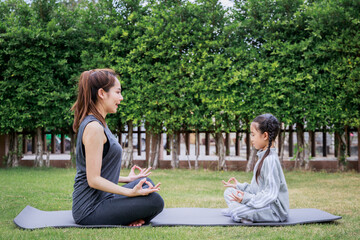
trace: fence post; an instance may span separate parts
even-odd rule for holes
[[[311,144],[311,156],[314,157],[316,156],[315,143],[315,132],[310,130],[309,133],[310,140]]]
[[[226,152],[226,156],[229,156],[230,154],[230,133],[226,132],[225,137],[225,142]]]
[[[247,161],[249,161],[250,155],[250,135],[247,129],[246,134],[246,157]]]
[[[293,129],[292,125],[289,125],[289,147],[288,151],[289,153],[289,157],[292,157],[293,155]]]
[[[209,138],[209,134],[207,131],[205,134],[205,154],[208,155],[209,155],[209,149],[210,149],[209,145],[210,139]]]
[[[360,172],[360,125],[358,128],[358,172]]]
[[[238,156],[240,155],[240,142],[239,131],[237,131],[236,134],[235,149],[235,155]]]
[[[147,121],[145,124],[145,136],[146,134],[145,141],[146,145],[145,150],[145,159],[146,163],[144,164],[148,165],[150,156],[150,139],[151,135],[149,134],[148,129],[149,128],[148,125],[149,125]]]
[[[61,153],[65,153],[65,134],[63,133],[61,133]]]
[[[282,124],[281,122],[279,131],[278,136],[278,147],[279,145],[278,150],[278,156],[280,156],[282,147],[283,147],[281,143],[282,143],[282,130],[283,132],[282,128]]]
[[[326,157],[327,155],[327,142],[326,131],[326,127],[324,127],[323,130],[323,157]]]
[[[166,154],[169,155],[171,154],[170,147],[171,146],[170,142],[170,138],[168,134],[166,134]]]
[[[179,132],[178,131],[176,135],[177,139],[177,146],[178,144],[177,148],[178,148],[177,154],[180,155],[181,153],[181,133]]]
[[[31,151],[32,149],[32,154],[35,154],[36,152],[36,145],[37,139],[36,134],[32,134],[32,147]]]
[[[158,149],[157,150],[159,151],[158,156],[159,156],[158,158],[159,162],[158,163],[158,168],[160,165],[160,161],[163,161],[164,159],[163,153],[164,149],[163,142],[163,138],[162,133],[159,133],[158,139],[159,143]]]
[[[50,142],[51,146],[51,153],[54,153],[52,154],[56,153],[56,146],[55,137],[55,133],[51,133],[51,144]]]
[[[338,146],[339,142],[338,139],[337,132],[334,132],[334,144],[335,142],[334,146],[335,144],[334,151],[334,156],[337,157],[338,157]]]
[[[42,137],[43,139],[43,151],[46,152],[47,150],[47,142],[45,130],[44,128]]]
[[[28,135],[24,134],[22,136],[22,143],[23,141],[22,148],[23,146],[22,150],[23,154],[26,154],[27,152],[27,136]]]
[[[142,141],[141,136],[141,127],[139,124],[138,128],[138,132],[137,133],[138,137],[138,141],[137,148],[138,156],[142,155],[141,154],[142,143],[141,139]]]

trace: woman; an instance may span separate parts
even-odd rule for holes
[[[147,176],[151,173],[149,169],[144,169],[134,166],[127,177],[120,177],[120,172],[122,153],[122,148],[106,125],[105,118],[108,113],[116,113],[118,106],[123,99],[121,92],[121,85],[115,72],[110,69],[97,69],[83,72],[80,77],[77,100],[72,109],[74,113],[73,130],[77,132],[76,159],[77,172],[74,185],[72,213],[76,223],[86,225],[119,225],[140,226],[147,223],[164,209],[164,201],[158,193],[160,184],[155,185]],[[123,186],[118,186],[119,181],[127,183]],[[139,169],[140,173],[136,175],[134,170]]]

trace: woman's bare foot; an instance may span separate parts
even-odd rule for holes
[[[135,227],[140,226],[141,226],[146,222],[142,219],[138,219],[140,220],[137,220],[129,224],[129,226],[135,226],[133,227],[137,226]]]

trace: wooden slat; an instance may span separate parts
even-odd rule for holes
[[[209,135],[210,135],[207,131],[205,134],[205,155],[209,155],[210,149],[210,139]]]
[[[137,136],[138,140],[137,147],[138,156],[142,155],[141,154],[142,143],[141,139],[142,141],[141,136],[141,126],[138,126],[138,133],[137,131],[138,138]]]
[[[326,157],[327,155],[327,139],[325,127],[322,134],[323,134],[323,157]]]
[[[289,157],[292,157],[293,155],[293,128],[291,124],[289,127],[289,147],[288,151],[289,153]]]
[[[240,156],[240,138],[238,130],[236,133],[235,149],[235,154],[236,156]]]

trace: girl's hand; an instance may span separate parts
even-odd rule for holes
[[[140,181],[139,182],[133,189],[133,194],[131,196],[133,197],[138,196],[142,196],[149,195],[151,193],[156,192],[160,190],[159,185],[160,187],[161,183],[159,183],[154,186],[144,178]],[[149,186],[148,188],[144,188],[142,187],[144,183],[148,185]]]
[[[238,182],[235,177],[231,177],[226,183],[223,179],[222,182],[224,185],[224,187],[231,187],[236,188],[236,186],[238,183]],[[233,182],[235,183],[230,183]]]
[[[128,176],[129,182],[133,181],[140,178],[145,178],[151,174],[150,169],[151,171],[151,167],[147,168],[145,168],[143,169],[136,165],[134,165],[131,169],[131,170]],[[141,172],[139,174],[135,174],[135,169],[137,169]]]
[[[232,193],[229,195],[231,199],[229,200],[234,201],[235,201],[239,203],[241,203],[243,199],[244,194],[245,193],[239,190],[235,192],[237,193],[236,194]],[[238,195],[240,194],[241,196]]]

